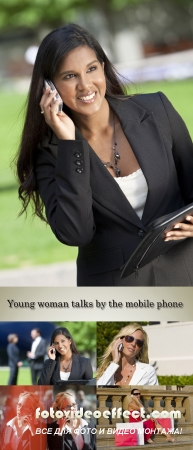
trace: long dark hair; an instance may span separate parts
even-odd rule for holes
[[[104,61],[104,71],[106,79],[106,95],[110,97],[122,96],[125,92],[119,81],[118,74],[99,43],[87,30],[75,24],[68,24],[49,33],[43,40],[39,48],[34,66],[26,107],[26,116],[20,145],[17,157],[17,174],[20,185],[19,190],[19,198],[22,202],[22,209],[20,215],[26,210],[31,200],[34,213],[43,220],[46,220],[44,214],[44,207],[37,191],[35,174],[33,169],[37,150],[37,146],[48,132],[49,128],[40,112],[40,108],[39,104],[42,96],[44,81],[45,78],[52,80],[52,81],[64,57],[72,50],[80,46],[87,46],[94,50],[98,60],[102,64]]]
[[[71,347],[72,354],[79,354],[78,350],[74,341],[71,334],[70,333],[68,329],[64,327],[59,327],[61,328],[56,328],[52,334],[50,342],[50,347],[53,344],[56,337],[57,336],[61,334],[65,336],[68,340],[71,340],[70,349]],[[58,353],[56,349],[56,356],[57,358],[60,357],[59,351]]]

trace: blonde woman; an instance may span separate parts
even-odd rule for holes
[[[47,426],[51,430],[52,428],[52,432],[48,433],[48,446],[49,450],[96,450],[95,438],[95,434],[89,431],[88,424],[83,418],[69,417],[64,416]],[[56,395],[53,405],[54,412],[59,411],[68,412],[71,417],[71,412],[77,412],[77,405],[74,393],[67,391],[65,392],[61,392]],[[61,429],[59,434],[55,431]]]
[[[158,382],[155,370],[149,363],[148,352],[148,337],[142,326],[136,323],[131,323],[121,329],[107,348],[101,359],[101,363],[98,370],[97,383],[99,385],[117,385],[121,386],[130,385],[157,385]]]
[[[35,419],[35,414],[36,408],[41,407],[39,408],[44,409],[44,404],[40,401],[39,397],[36,393],[28,392],[24,392],[19,395],[19,397],[16,409],[16,416],[11,419],[6,425],[3,431],[2,442],[2,450],[46,450],[46,436],[42,434],[36,434],[36,428],[41,428],[42,425],[41,422]]]

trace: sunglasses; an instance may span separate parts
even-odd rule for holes
[[[138,393],[133,393],[134,396],[141,395],[140,392],[136,392]]]
[[[139,339],[135,339],[133,336],[129,335],[125,335],[127,336],[124,336],[125,340],[127,343],[131,343],[131,342],[135,341],[137,346],[140,348],[142,348],[144,343],[145,342]]]
[[[77,407],[77,403],[74,403],[70,405],[66,405],[64,409],[65,410],[69,411],[70,410],[73,408],[76,408]]]

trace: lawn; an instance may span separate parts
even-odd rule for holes
[[[0,158],[0,188],[1,192],[0,201],[1,220],[0,225],[0,268],[25,267],[40,264],[47,264],[56,262],[72,260],[76,258],[77,252],[76,248],[63,245],[58,242],[48,226],[47,226],[38,219],[32,220],[31,215],[26,219],[23,217],[18,217],[20,206],[17,196],[17,186],[11,163],[16,153],[19,142],[19,138],[22,127],[23,113],[22,108],[24,104],[25,98],[24,94],[8,93],[0,92],[0,100],[1,104],[0,115],[0,141],[1,145]],[[189,129],[191,135],[193,138],[193,102],[189,100],[193,97],[193,85],[192,80],[184,80],[186,81],[148,83],[132,87],[132,93],[137,92],[144,93],[151,92],[162,91],[166,94],[185,121]]]
[[[1,147],[0,156],[0,191],[1,189],[0,204],[1,217],[0,226],[0,269],[19,267],[26,267],[39,264],[48,264],[54,262],[66,261],[76,259],[77,249],[72,247],[65,246],[58,242],[48,226],[37,218],[33,219],[30,215],[27,219],[24,217],[17,217],[20,210],[20,205],[17,194],[17,185],[14,174],[14,169],[13,160],[18,148],[24,114],[24,108],[25,98],[24,94],[8,93],[0,92],[0,102],[1,106],[0,113],[0,143]]]
[[[25,368],[20,368],[19,371],[17,383],[19,385],[30,385],[32,384],[31,379],[31,375],[29,367],[23,367]],[[9,370],[8,368],[0,367],[0,385],[7,385],[7,384],[9,377]]]

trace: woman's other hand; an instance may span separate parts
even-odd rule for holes
[[[166,241],[173,240],[178,240],[183,239],[189,237],[193,237],[193,216],[187,216],[186,219],[186,221],[190,223],[185,223],[181,222],[182,223],[177,223],[171,231],[167,232],[164,240]]]
[[[50,359],[55,360],[56,358],[56,352],[54,347],[52,346],[50,347],[49,347],[48,351],[48,355]]]
[[[117,365],[118,364],[121,358],[121,350],[120,352],[119,347],[122,343],[122,338],[121,340],[120,338],[116,340],[113,345],[112,350],[112,357],[113,363],[114,361]]]
[[[49,126],[54,132],[58,139],[65,140],[75,140],[75,126],[73,122],[69,116],[63,112],[58,113],[58,106],[61,101],[60,96],[56,101],[54,98],[58,92],[56,90],[52,91],[50,87],[43,88],[43,95],[40,102],[40,108],[44,115],[46,122]]]

